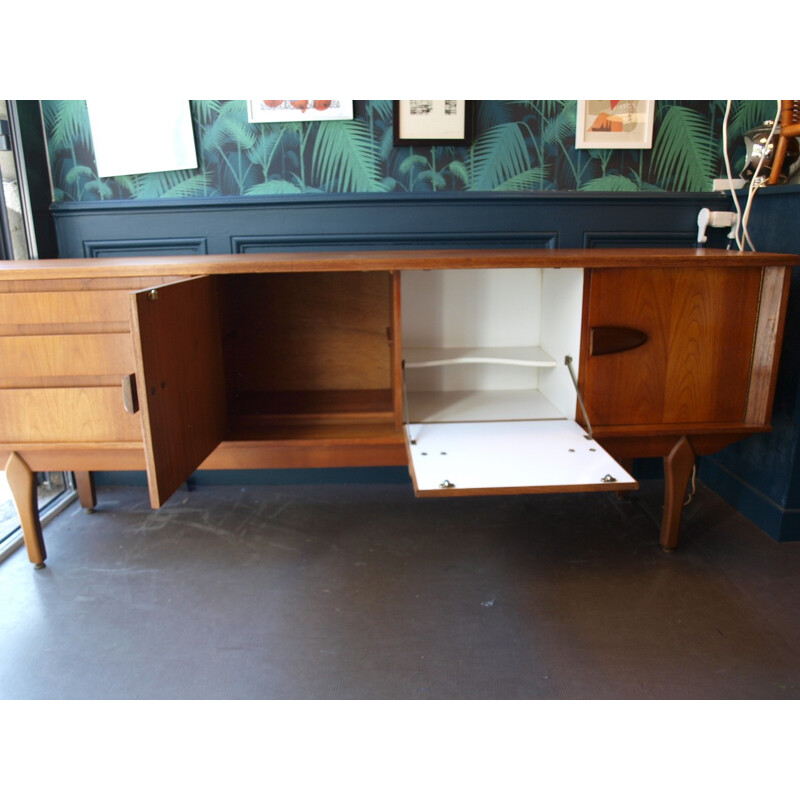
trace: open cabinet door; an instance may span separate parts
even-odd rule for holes
[[[151,505],[157,509],[172,495],[221,441],[226,430],[227,418],[217,286],[213,275],[178,282],[135,293],[132,297],[132,323],[134,338],[137,383],[144,438]]]

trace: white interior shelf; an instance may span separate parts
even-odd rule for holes
[[[489,421],[539,419],[562,419],[566,416],[537,389],[508,390],[418,391],[408,393],[408,417],[410,422],[416,423]]]
[[[509,346],[507,347],[441,347],[407,348],[404,354],[404,364],[407,369],[422,368],[463,364],[494,364],[538,368],[556,367],[557,361],[539,346]]]
[[[565,360],[569,355],[576,364],[580,353],[583,291],[583,272],[579,269],[505,269],[497,270],[471,269],[435,271],[413,271],[402,274],[402,296],[403,386],[405,397],[405,420],[416,428],[423,424],[575,419],[576,391]]]

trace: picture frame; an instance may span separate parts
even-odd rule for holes
[[[579,100],[577,108],[576,131],[576,149],[652,149],[655,105],[655,100]]]
[[[353,100],[247,100],[248,121],[252,123],[259,123],[307,121],[349,120],[354,118]]]
[[[471,144],[474,132],[474,109],[475,101],[461,100],[393,100],[394,140],[395,146],[467,146]]]

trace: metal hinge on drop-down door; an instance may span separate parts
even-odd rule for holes
[[[407,389],[406,382],[406,373],[405,360],[401,361],[402,379],[403,406],[405,426],[409,436],[409,441],[411,445],[416,445],[416,438],[411,437],[410,414],[409,410]]]
[[[579,404],[586,424],[587,432],[585,438],[590,439],[594,439],[593,431],[584,403],[581,393],[578,387],[577,378],[573,370],[572,365],[573,358],[569,355],[565,355],[565,362],[574,386]]]

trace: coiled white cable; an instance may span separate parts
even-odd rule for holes
[[[762,149],[760,158],[750,182],[747,201],[743,214],[735,190],[731,189],[732,198],[737,211],[738,220],[735,230],[735,240],[740,251],[745,249],[745,243],[749,245],[754,252],[756,249],[749,235],[747,227],[754,197],[758,190],[764,184],[757,179],[779,123],[781,111],[781,101],[778,99],[775,118],[769,135]],[[728,152],[728,122],[732,101],[728,99],[723,122],[723,152],[729,186],[732,182],[732,172]],[[739,231],[741,226],[741,236]]]

